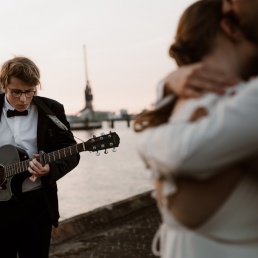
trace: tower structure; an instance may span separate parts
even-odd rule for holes
[[[90,84],[88,77],[87,60],[86,51],[86,47],[85,45],[83,46],[84,50],[84,55],[85,71],[86,82],[85,95],[85,103],[86,101],[85,109],[92,110],[93,110],[93,96]]]
[[[88,109],[93,110],[93,104],[92,106],[93,97],[89,81],[87,81],[85,91],[85,98],[86,104],[85,109]]]

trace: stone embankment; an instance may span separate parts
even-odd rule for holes
[[[150,195],[150,191],[128,199],[102,207],[87,213],[76,216],[61,222],[58,228],[53,231],[50,253],[50,258],[153,258],[151,251],[151,243],[154,235],[159,226],[161,219],[154,200]]]

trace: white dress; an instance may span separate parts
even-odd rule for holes
[[[153,252],[163,258],[216,258],[220,257],[227,258],[258,258],[258,181],[253,178],[250,174],[246,174],[233,191],[211,218],[195,230],[190,230],[178,222],[164,206],[160,211],[163,219],[163,223],[156,235],[153,242]],[[229,98],[232,98],[232,92],[237,93],[243,90],[246,86],[240,85],[229,90],[226,95],[220,96],[213,94],[208,94],[200,99],[188,101],[180,112],[170,118],[170,125],[183,123],[187,127],[189,118],[194,110],[199,107],[203,107],[211,114],[215,106],[223,102],[227,102]],[[148,141],[150,134],[146,135],[144,132],[139,134],[139,153],[143,159],[148,165],[154,178],[159,176],[160,174],[167,175],[169,171],[159,171],[160,163],[159,158],[156,159],[144,154],[154,150],[145,149],[144,141]],[[164,182],[163,195],[165,197],[177,191],[176,187],[172,180]],[[201,177],[205,178],[213,175],[216,172],[211,170],[210,172],[198,174],[197,177]],[[160,252],[156,248],[158,240],[160,241]],[[159,129],[157,126],[155,134],[158,134]],[[170,135],[170,141],[173,142],[173,136]],[[159,155],[162,155],[162,149],[159,149]],[[153,143],[151,147],[156,147]],[[172,160],[174,156],[169,156]],[[187,148],[187,145],[183,147]]]

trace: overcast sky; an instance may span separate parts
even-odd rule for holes
[[[84,91],[86,82],[83,45],[86,45],[87,60],[89,80],[91,84],[94,97],[93,103],[95,110],[119,111],[121,109],[127,109],[129,113],[137,112],[149,107],[156,99],[156,83],[176,66],[168,54],[168,48],[173,39],[178,20],[183,11],[194,0],[44,0],[0,0],[1,5],[0,12],[1,35],[0,46],[0,64],[16,55],[28,56],[40,67],[42,78],[42,89],[38,94],[55,99],[64,104],[67,114],[74,114],[85,106]]]

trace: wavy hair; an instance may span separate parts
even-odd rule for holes
[[[25,57],[21,57],[19,56],[20,57],[15,57],[7,61],[2,65],[0,73],[0,82],[3,87],[6,87],[10,82],[11,77],[14,77],[29,85],[30,86],[40,86],[40,73],[39,69],[34,62],[29,59]]]
[[[222,16],[222,0],[199,0],[187,8],[182,15],[179,21],[173,44],[169,47],[169,54],[176,62],[178,66],[190,64],[201,61],[205,56],[211,52],[215,45],[218,33],[221,32],[220,23]],[[176,103],[177,99],[176,97],[161,108],[143,112],[137,116],[134,122],[134,130],[137,132],[143,131],[147,128],[154,127],[167,122]]]

